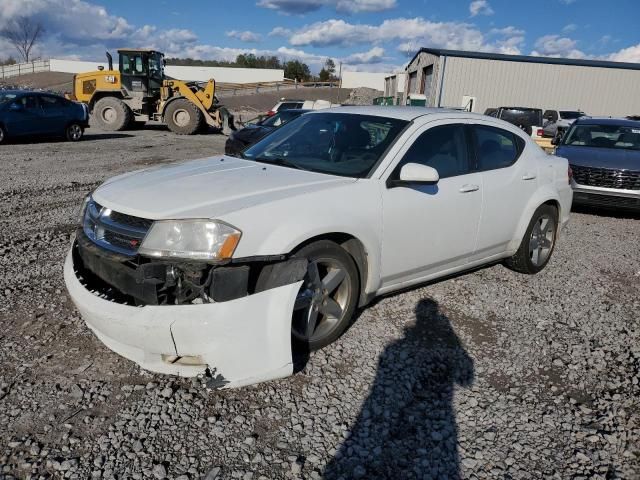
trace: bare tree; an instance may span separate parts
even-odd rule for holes
[[[35,21],[28,17],[18,17],[6,25],[0,32],[0,37],[4,38],[14,46],[24,61],[26,62],[30,61],[31,52],[33,48],[44,33],[44,29],[41,23]]]

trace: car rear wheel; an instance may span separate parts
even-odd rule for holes
[[[71,123],[66,129],[65,135],[68,141],[75,142],[79,141],[83,135],[83,130],[82,126],[76,123]]]
[[[506,266],[515,271],[528,274],[535,274],[542,270],[548,263],[555,247],[558,223],[558,212],[556,208],[550,205],[545,204],[540,206],[534,213],[520,246],[516,254],[505,262]]]
[[[325,347],[337,339],[348,327],[356,307],[360,288],[358,274],[354,259],[341,247],[332,241],[324,240],[310,244],[299,251],[294,256],[308,258],[308,271],[295,302],[292,320],[292,338],[294,347],[305,349],[311,351]]]
[[[113,131],[120,131],[125,129],[131,122],[132,113],[128,106],[118,98],[110,97],[105,97],[97,101],[93,109],[93,115],[99,127],[104,130]]]

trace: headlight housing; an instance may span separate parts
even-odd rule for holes
[[[201,220],[169,220],[155,221],[148,232],[138,250],[138,254],[154,257],[169,257],[199,260],[224,260],[232,257],[241,236],[242,232],[234,227],[219,221],[203,219]]]

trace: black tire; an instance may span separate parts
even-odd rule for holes
[[[1,124],[0,126],[0,144],[2,144],[6,142],[7,140],[7,136],[4,128]]]
[[[546,204],[539,206],[534,213],[517,252],[511,257],[505,261],[505,265],[512,270],[526,274],[534,274],[543,270],[549,261],[553,253],[556,242],[558,226],[558,210],[553,206]],[[553,223],[544,229],[548,229],[548,233],[542,236],[542,231],[539,227],[545,218]],[[538,246],[532,251],[533,245]],[[542,251],[544,251],[544,258],[542,258]]]
[[[202,113],[195,105],[185,98],[181,98],[170,103],[165,110],[164,117],[166,123],[169,129],[176,134],[185,135],[191,135],[197,133],[204,121]]]
[[[68,141],[72,142],[76,142],[82,139],[84,131],[83,127],[77,123],[70,123],[65,130],[65,136]]]
[[[96,102],[93,108],[92,113],[98,127],[103,130],[112,131],[120,131],[126,129],[130,124],[133,115],[130,108],[120,99],[113,97],[104,97]]]
[[[138,121],[132,120],[128,127],[128,130],[139,130],[144,129],[145,126],[147,122],[145,121]]]
[[[320,240],[304,247],[295,253],[295,257],[309,259],[309,269],[299,293],[295,304],[303,304],[305,299],[309,299],[309,306],[295,309],[292,316],[292,345],[294,352],[301,353],[317,350],[334,342],[345,330],[349,326],[357,305],[360,289],[360,282],[357,267],[351,255],[336,243],[328,240]],[[310,337],[305,335],[300,331],[307,325],[306,320],[312,306],[315,307],[315,314],[317,318],[314,330]],[[319,278],[322,285],[320,289],[325,293],[319,292],[317,288],[314,295],[313,276],[314,265],[318,267]],[[329,306],[339,306],[341,313],[338,317],[323,313]],[[336,271],[340,275],[344,274],[343,280],[335,287],[331,287],[331,280],[336,278]],[[264,275],[260,275],[257,284],[257,288],[262,289],[266,287]],[[321,280],[329,280],[329,284],[323,284]],[[332,290],[327,292],[323,285]]]

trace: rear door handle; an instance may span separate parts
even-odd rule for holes
[[[465,184],[458,190],[462,193],[467,193],[479,190],[479,186],[474,184]]]
[[[532,173],[527,173],[522,176],[522,180],[532,180],[536,179],[536,175]]]

